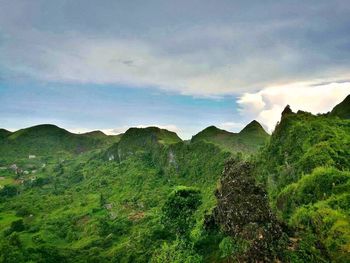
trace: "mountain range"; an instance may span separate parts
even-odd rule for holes
[[[123,134],[112,136],[97,131],[81,134],[74,134],[54,125],[40,125],[13,132],[0,129],[0,249],[0,262],[285,262],[349,262],[350,232],[350,119],[350,95],[328,113],[316,115],[304,111],[292,112],[288,105],[282,113],[280,121],[270,136],[257,121],[252,121],[237,134],[210,126],[192,137],[190,141],[183,141],[176,133],[156,127],[130,128]]]

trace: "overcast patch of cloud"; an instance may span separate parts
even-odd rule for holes
[[[247,92],[254,92],[265,87],[273,86],[299,81],[332,81],[349,77],[350,54],[348,48],[350,37],[348,30],[350,23],[348,1],[314,1],[306,2],[284,1],[282,5],[275,1],[259,2],[231,1],[219,3],[188,1],[177,1],[172,4],[161,1],[151,1],[149,6],[104,1],[100,5],[90,1],[77,2],[63,1],[59,4],[49,1],[15,1],[1,1],[0,20],[0,67],[4,76],[28,76],[42,81],[71,83],[116,84],[128,84],[132,86],[146,87],[150,86],[183,94],[199,96],[217,96]]]
[[[342,101],[346,96],[350,94],[350,82],[344,82],[340,83],[328,83],[324,84],[308,83],[294,83],[286,85],[269,87],[255,93],[246,93],[242,95],[238,101],[240,108],[241,114],[245,116],[257,120],[267,127],[271,133],[274,129],[276,124],[280,119],[281,113],[286,105],[290,105],[293,111],[303,110],[314,114],[321,113],[325,113],[331,110],[334,106]]]

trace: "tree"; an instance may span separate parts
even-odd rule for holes
[[[195,188],[180,186],[175,189],[169,196],[163,207],[162,212],[163,210],[162,222],[166,229],[177,236],[185,237],[189,235],[190,230],[193,226],[196,220],[193,218],[193,214],[201,204],[201,198],[200,191]]]

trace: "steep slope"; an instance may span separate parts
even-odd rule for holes
[[[1,159],[16,159],[28,157],[28,155],[47,156],[57,154],[76,154],[97,148],[101,148],[118,140],[118,137],[105,135],[102,133],[74,134],[67,131],[54,125],[45,124],[19,130],[4,137],[0,141],[0,153]]]
[[[283,115],[279,124],[276,128],[271,137],[270,142],[263,150],[261,154],[265,165],[268,166],[269,174],[275,173],[280,176],[274,178],[274,186],[280,188],[299,179],[303,173],[311,172],[315,168],[319,166],[334,166],[339,169],[350,169],[350,161],[348,156],[350,156],[350,120],[344,120],[323,115],[315,116],[310,113],[299,111],[296,113],[289,113]]]
[[[254,120],[245,127],[241,132],[237,133],[233,133],[223,130],[219,129],[215,126],[211,126],[205,129],[192,137],[191,142],[206,141],[217,145],[223,149],[231,152],[235,152],[252,153],[257,151],[267,140],[269,136],[258,122]]]
[[[350,232],[350,158],[350,120],[330,117],[326,115],[315,116],[309,113],[300,111],[296,113],[286,110],[283,115],[267,146],[262,150],[255,165],[256,169],[256,178],[265,184],[270,197],[271,204],[281,219],[296,231],[295,236],[291,240],[292,245],[291,257],[297,262],[349,262]]]
[[[330,116],[336,116],[340,118],[349,119],[350,119],[350,95],[348,95],[341,103],[335,106],[332,110],[330,114]]]

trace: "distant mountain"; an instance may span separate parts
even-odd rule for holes
[[[161,129],[157,127],[149,127],[145,128],[129,128],[121,137],[119,142],[112,146],[107,150],[108,158],[116,159],[120,160],[126,158],[127,156],[135,154],[136,152],[143,151],[152,152],[155,148],[159,148],[160,146],[164,146],[177,143],[182,141],[175,132],[172,132],[165,129]]]
[[[260,123],[254,120],[246,126],[243,130],[238,133],[234,133],[223,130],[213,126],[208,127],[191,138],[191,142],[206,141],[214,144],[218,146],[223,149],[227,150],[231,152],[242,152],[249,153],[254,152],[265,143],[269,136],[260,124]]]
[[[330,114],[330,116],[336,116],[340,118],[349,119],[350,119],[350,95],[348,95],[344,100],[333,108]]]
[[[264,136],[268,135],[260,123],[255,120],[254,120],[247,125],[241,130],[240,134],[259,134]]]
[[[11,133],[5,130],[0,130],[0,153],[1,159],[8,159],[28,157],[28,155],[47,156],[53,155],[58,153],[62,154],[67,153],[72,154],[76,154],[95,149],[105,147],[119,140],[119,136],[108,136],[98,131],[82,134],[74,134],[67,131],[54,125],[44,124],[19,130],[15,132]]]

